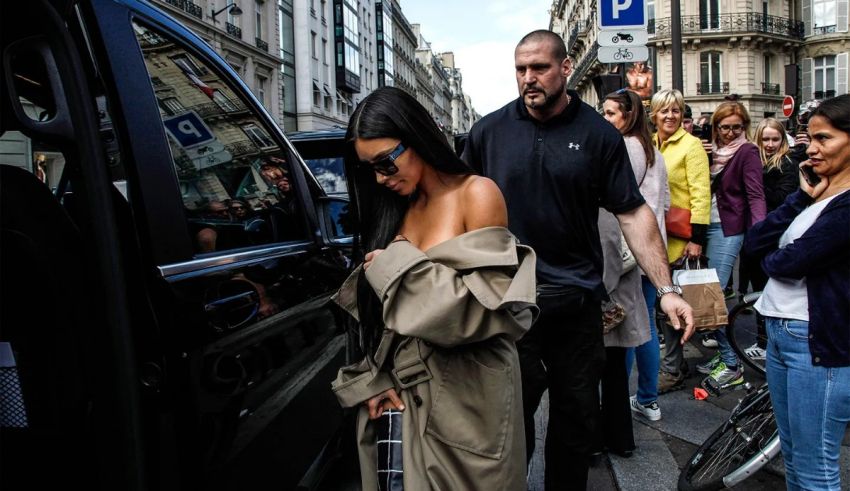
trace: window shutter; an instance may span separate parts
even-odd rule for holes
[[[848,58],[850,54],[846,52],[836,55],[836,95],[848,94]]]
[[[804,102],[813,99],[812,88],[812,72],[813,58],[804,58],[802,61],[802,88],[801,97]]]
[[[812,0],[802,0],[802,14],[804,26],[804,36],[808,37],[812,35]]]
[[[850,4],[850,0],[838,0],[836,7],[836,31],[841,32],[848,32],[848,7]]]

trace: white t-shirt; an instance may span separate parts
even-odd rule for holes
[[[775,278],[771,277],[768,281],[762,295],[754,305],[755,309],[764,316],[809,321],[808,303],[806,279]],[[779,243],[780,249],[792,243],[809,229],[829,202],[837,196],[838,194],[811,205],[801,212],[792,222],[780,238]]]

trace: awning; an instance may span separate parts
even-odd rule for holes
[[[331,97],[331,94],[329,85],[325,84],[323,86],[324,92],[327,97]]]

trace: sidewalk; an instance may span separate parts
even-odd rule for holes
[[[714,351],[688,343],[685,347],[685,355],[693,373],[686,381],[685,389],[661,395],[658,400],[662,411],[662,420],[652,423],[638,415],[634,415],[634,434],[637,448],[632,457],[622,458],[615,455],[603,455],[600,462],[590,472],[588,490],[618,490],[622,491],[671,490],[677,489],[679,471],[702,443],[727,417],[744,392],[734,391],[702,401],[693,400],[693,387],[698,386],[704,376],[695,371],[695,364],[709,358]],[[733,489],[759,491],[785,489],[783,464],[780,455],[767,466]],[[545,396],[537,413],[537,443],[529,474],[529,491],[543,491],[543,454],[546,416],[548,412],[548,397]],[[842,490],[850,491],[850,430],[842,443]],[[751,371],[745,372],[745,379],[754,386],[760,385],[765,379]],[[633,394],[636,389],[637,372],[633,372],[630,383]]]

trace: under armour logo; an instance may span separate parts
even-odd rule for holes
[[[575,143],[570,142],[568,145],[568,148],[571,149],[579,150],[580,149],[580,145]]]

